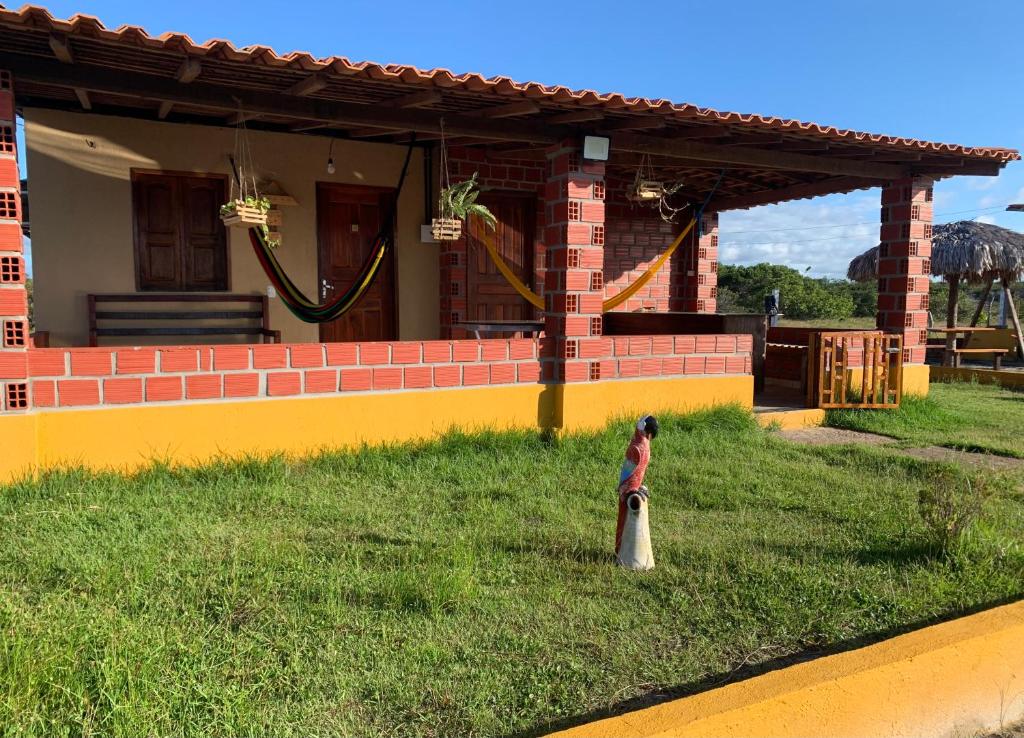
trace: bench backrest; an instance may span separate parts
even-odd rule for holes
[[[101,337],[182,336],[194,337],[213,336],[251,336],[280,343],[280,332],[271,329],[269,323],[269,302],[266,295],[246,294],[123,293],[119,294],[88,294],[89,346],[96,346]]]

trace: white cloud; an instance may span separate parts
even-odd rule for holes
[[[974,218],[974,220],[980,223],[991,224],[996,224],[996,219],[993,215],[985,214]]]
[[[967,189],[974,191],[982,191],[991,189],[999,183],[997,177],[985,176],[979,176],[977,177],[964,177]]]
[[[724,213],[720,220],[720,260],[725,263],[745,265],[768,262],[790,266],[802,272],[809,266],[811,276],[845,277],[849,260],[878,243],[880,198],[877,190],[866,191],[759,207],[751,210]]]

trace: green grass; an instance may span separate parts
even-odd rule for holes
[[[915,507],[918,490],[931,481],[935,466],[874,448],[809,448],[786,443],[757,428],[747,412],[729,409],[663,420],[648,478],[657,569],[644,575],[618,570],[611,562],[617,469],[630,431],[626,420],[604,432],[547,442],[533,434],[452,435],[434,444],[321,455],[313,459],[221,463],[194,470],[155,468],[129,478],[66,471],[0,490],[0,735],[232,735],[485,736],[529,732],[631,699],[730,674],[741,666],[870,638],[1024,592],[1024,503],[1019,476],[999,486],[963,555],[951,559],[931,554]]]
[[[826,423],[831,426],[888,435],[916,446],[938,445],[972,451],[976,450],[1024,459],[1024,393],[994,386],[966,383],[932,383],[928,398],[906,396],[897,410],[872,412],[849,410],[830,411]]]
[[[853,317],[841,319],[791,319],[783,317],[779,319],[779,326],[790,327],[834,328],[844,330],[874,330],[876,326],[876,319],[873,315],[868,317]]]

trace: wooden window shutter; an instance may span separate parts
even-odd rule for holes
[[[138,279],[138,289],[143,290],[182,290],[180,227],[179,189],[175,178],[156,175],[137,175],[133,182],[136,260]]]
[[[140,291],[219,291],[228,289],[228,261],[225,230],[219,218],[219,208],[225,199],[225,183],[222,178],[164,174],[135,173],[133,177],[133,191],[137,285]]]

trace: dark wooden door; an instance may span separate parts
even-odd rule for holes
[[[228,289],[228,259],[225,230],[219,216],[220,205],[225,201],[225,179],[218,176],[193,176],[181,174],[133,172],[133,192],[137,285],[140,290],[175,291],[215,291]]]
[[[319,293],[321,300],[328,300],[346,290],[352,285],[371,252],[392,196],[392,191],[378,188],[320,183],[317,190],[319,262]],[[393,340],[397,338],[395,314],[397,298],[395,285],[394,252],[392,248],[382,265],[377,278],[357,304],[338,320],[320,325],[320,340],[331,342]]]
[[[467,293],[467,318],[471,321],[502,320],[528,320],[534,318],[534,308],[518,294],[501,274],[487,252],[481,239],[485,233],[492,238],[498,252],[521,280],[528,286],[533,286],[533,253],[535,238],[535,198],[499,193],[484,193],[478,200],[490,209],[498,221],[495,230],[491,230],[479,217],[471,216],[468,223]]]

